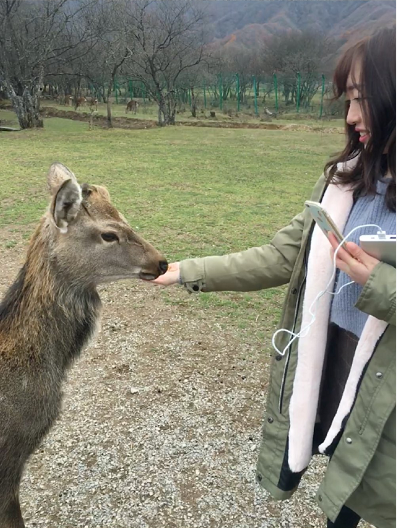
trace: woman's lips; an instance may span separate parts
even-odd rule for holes
[[[369,140],[370,136],[370,133],[366,131],[356,130],[360,135],[359,140],[361,143],[365,143]]]

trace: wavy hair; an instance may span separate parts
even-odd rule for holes
[[[370,131],[370,137],[365,147],[359,140],[359,133],[355,131],[355,125],[345,124],[347,140],[345,149],[326,164],[325,170],[328,175],[328,183],[350,183],[354,191],[354,198],[370,194],[376,194],[376,182],[383,179],[386,174],[390,177],[384,181],[388,182],[386,194],[386,205],[392,212],[396,210],[396,87],[396,27],[381,30],[369,37],[360,41],[348,49],[339,60],[334,75],[334,95],[337,100],[346,93],[346,85],[349,74],[357,62],[361,65],[360,79],[352,79],[354,86],[360,87],[363,118]],[[337,170],[337,163],[355,159],[356,163],[353,168]],[[350,102],[346,100],[345,111],[346,120]]]

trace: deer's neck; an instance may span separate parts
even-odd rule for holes
[[[49,362],[64,370],[81,351],[95,331],[101,308],[100,299],[95,288],[82,285],[61,273],[52,259],[49,245],[38,230],[32,239],[28,252],[27,259],[16,280],[9,290],[0,306],[0,355],[8,356],[10,361],[22,364],[27,361],[31,364]]]

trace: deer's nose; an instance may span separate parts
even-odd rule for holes
[[[168,269],[168,262],[164,260],[159,262],[159,266],[161,274],[165,274]]]

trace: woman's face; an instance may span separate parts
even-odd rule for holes
[[[346,92],[346,99],[350,102],[349,109],[346,119],[347,123],[355,127],[355,131],[360,134],[359,141],[365,145],[368,141],[370,137],[370,133],[369,126],[366,125],[363,113],[363,107],[364,103],[358,82],[361,77],[361,64],[357,64],[352,69],[347,79]]]

